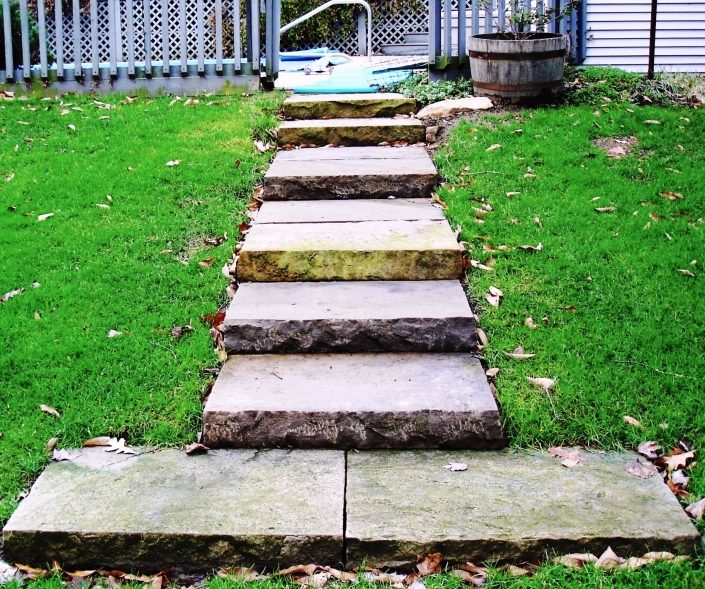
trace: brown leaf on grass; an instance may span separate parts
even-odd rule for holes
[[[510,198],[516,196],[520,195],[522,193],[519,191],[508,191],[510,192],[506,192],[506,196]]]
[[[489,152],[494,151],[500,148],[501,148],[501,144],[491,144],[486,150],[486,152]]]
[[[95,437],[87,440],[83,443],[83,447],[96,447],[109,446],[113,438],[106,436],[101,436],[99,437]]]
[[[571,450],[561,447],[553,447],[548,450],[549,455],[561,459],[561,464],[567,468],[572,468],[581,462],[581,456],[579,450]]]
[[[675,555],[673,553],[665,551],[656,551],[652,552],[648,552],[642,556],[643,559],[649,562],[670,561],[675,559]]]
[[[662,191],[664,192],[659,192],[659,195],[668,200],[671,201],[679,200],[684,198],[684,195],[681,193],[669,191]]]
[[[285,577],[289,576],[294,578],[304,576],[310,576],[314,574],[320,567],[315,564],[310,564],[306,565],[297,565],[280,570],[272,575],[277,576]]]
[[[175,167],[181,164],[181,160],[169,160],[166,164],[167,167]]]
[[[20,288],[8,292],[3,295],[0,298],[0,303],[4,303],[11,299],[24,293],[25,289],[24,288]]]
[[[225,309],[220,309],[215,314],[209,313],[202,316],[201,317],[202,322],[209,325],[213,328],[219,327],[223,322],[225,318]]]
[[[499,368],[491,368],[486,371],[486,376],[490,377],[488,378],[492,378],[496,377],[500,370]]]
[[[464,570],[459,570],[458,569],[450,571],[450,575],[454,576],[469,584],[473,585],[477,587],[483,587],[486,581],[487,575],[474,574]]]
[[[527,568],[512,565],[510,564],[504,567],[505,572],[512,577],[517,577],[531,575],[533,571]]]
[[[634,476],[644,479],[651,478],[659,473],[658,469],[652,464],[648,462],[645,463],[638,460],[627,462],[625,465],[626,472]]]
[[[228,568],[222,568],[217,571],[217,576],[223,578],[230,578],[242,581],[249,581],[262,580],[267,578],[267,576],[260,575],[256,570],[246,567],[232,567]]]
[[[600,207],[593,209],[598,213],[611,213],[615,211],[616,211],[616,207]]]
[[[533,385],[542,389],[547,393],[554,387],[556,382],[554,379],[543,377],[527,377],[527,380]]]
[[[490,287],[486,296],[486,300],[491,306],[498,307],[500,303],[503,296],[503,292],[498,288],[494,286],[490,286]]]
[[[594,563],[598,560],[595,555],[588,553],[573,553],[554,558],[553,563],[560,564],[568,568],[575,569],[579,569],[590,563]]]
[[[421,577],[439,573],[441,570],[441,565],[442,557],[440,553],[432,553],[425,556],[419,556],[416,568],[418,575]]]
[[[609,546],[605,551],[597,560],[594,564],[596,568],[606,571],[612,570],[620,566],[625,563],[625,559],[619,557]]]
[[[501,251],[505,252],[512,251],[510,247],[506,245],[503,245],[495,246],[491,244],[484,244],[482,249],[486,252],[492,252]]]
[[[61,414],[55,409],[45,404],[40,404],[39,408],[43,412],[56,418],[60,418]]]
[[[211,257],[198,262],[198,265],[202,267],[209,268],[211,267],[216,260],[216,257]]]
[[[73,579],[84,579],[90,577],[96,573],[96,570],[81,570],[77,571],[64,571],[64,573]]]
[[[485,271],[494,271],[494,269],[476,260],[470,260],[470,265],[471,267]]]
[[[644,124],[649,125],[661,125],[661,121],[652,119],[648,119],[644,121]]]
[[[204,239],[204,244],[207,245],[216,247],[227,241],[227,231],[221,236],[210,237]]]
[[[479,327],[476,331],[479,340],[481,344],[485,347],[489,345],[489,341],[487,336],[485,332],[480,328]]]
[[[694,450],[687,452],[683,452],[666,457],[661,457],[659,461],[665,465],[669,471],[674,471],[686,467],[688,461],[694,459],[696,451]]]
[[[48,577],[52,571],[39,568],[32,567],[27,565],[16,563],[15,566],[16,568],[26,574],[29,578],[31,580]]]
[[[56,447],[58,443],[59,439],[57,437],[53,437],[48,440],[46,445],[45,448],[47,451],[52,452]]]
[[[656,442],[652,441],[646,441],[639,444],[637,449],[638,453],[642,455],[651,460],[658,458],[662,453],[662,449]]]
[[[692,518],[698,521],[702,520],[705,516],[705,497],[696,502],[689,505],[685,508],[686,513]]]
[[[202,444],[196,442],[187,446],[185,451],[187,455],[191,456],[195,455],[205,454],[211,449],[206,446]]]
[[[693,278],[695,278],[696,275],[691,271],[687,269],[678,269],[678,272],[686,276]]]
[[[187,325],[173,327],[169,332],[170,336],[175,339],[179,339],[190,333],[194,331],[194,328],[189,324],[185,324]]]
[[[637,557],[629,557],[624,563],[619,566],[619,568],[630,570],[636,570],[644,566],[649,565],[650,561],[643,558]]]
[[[531,353],[526,353],[522,346],[518,346],[518,347],[514,349],[511,353],[505,353],[508,357],[517,360],[525,360],[533,358],[537,354]]]
[[[689,493],[683,485],[677,484],[673,482],[672,478],[667,478],[666,483],[668,487],[675,496],[685,500],[689,497]]]
[[[670,481],[675,485],[679,485],[683,487],[687,487],[690,482],[690,478],[685,475],[682,470],[676,470],[671,474]]]
[[[634,418],[628,415],[624,415],[623,418],[624,422],[634,427],[643,428],[641,422]]]
[[[519,249],[523,251],[535,252],[539,252],[543,250],[543,246],[542,243],[538,243],[536,246],[528,245],[523,245],[517,246],[517,249]]]
[[[530,316],[525,319],[524,324],[524,325],[530,329],[537,329],[537,325],[531,316]]]
[[[577,309],[575,306],[571,305],[567,306],[562,308],[563,310],[571,312],[575,312]]]

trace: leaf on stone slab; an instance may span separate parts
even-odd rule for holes
[[[656,442],[652,441],[646,441],[639,444],[637,449],[638,453],[642,455],[651,460],[658,458],[662,453],[662,449]]]
[[[702,520],[705,516],[705,497],[696,502],[689,505],[685,508],[686,513],[692,518],[698,521]]]
[[[54,408],[45,404],[40,404],[39,408],[43,412],[54,417],[59,418],[61,417],[60,413]]]
[[[518,346],[518,347],[514,349],[511,353],[506,353],[507,357],[517,360],[525,360],[533,358],[537,354],[531,353],[526,353],[522,346]]]
[[[600,207],[593,209],[598,213],[611,213],[615,211],[616,211],[616,207]]]
[[[72,454],[66,449],[60,449],[52,451],[52,460],[58,462],[65,461],[69,461],[73,460],[76,456]]]
[[[561,459],[561,464],[567,468],[572,468],[581,462],[581,456],[579,450],[572,450],[561,447],[555,447],[548,450],[549,455]]]
[[[598,560],[595,555],[588,553],[573,553],[554,558],[553,563],[560,564],[568,568],[575,569],[579,569],[590,563],[594,563]]]
[[[658,474],[659,472],[656,466],[649,462],[645,463],[637,460],[625,463],[625,468],[626,472],[634,476],[644,479],[650,478]]]
[[[670,191],[662,191],[664,192],[659,192],[659,195],[668,200],[672,201],[679,200],[684,198],[684,195],[681,193]]]
[[[620,566],[625,563],[625,559],[619,557],[609,546],[605,551],[597,560],[594,564],[596,568],[607,571],[612,570]]]
[[[4,303],[11,299],[24,293],[25,289],[24,288],[20,288],[8,292],[3,295],[0,298],[0,303]]]
[[[460,463],[450,462],[449,464],[443,465],[443,468],[447,469],[452,472],[456,472],[465,471],[468,469],[468,465],[464,463]]]
[[[136,455],[137,451],[127,446],[124,438],[117,439],[111,438],[109,442],[108,446],[105,451],[108,452],[114,452],[117,454],[123,454]]]
[[[643,426],[640,421],[628,415],[624,415],[623,418],[624,422],[634,427],[643,428]]]
[[[211,449],[206,446],[202,444],[196,442],[191,444],[186,447],[186,454],[190,456],[194,455],[198,455],[207,453]]]
[[[115,439],[107,436],[102,436],[98,437],[95,437],[87,440],[83,443],[83,447],[95,447],[110,446],[111,441]]]
[[[533,385],[542,389],[547,393],[555,386],[556,382],[555,380],[550,378],[544,377],[527,377],[527,380]]]

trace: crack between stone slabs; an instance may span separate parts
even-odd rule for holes
[[[343,548],[342,558],[343,568],[347,568],[347,498],[348,476],[348,450],[344,450],[344,477],[343,510],[342,535],[342,550]]]

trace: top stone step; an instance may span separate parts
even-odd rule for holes
[[[300,145],[323,146],[327,145],[344,146],[375,146],[386,143],[405,142],[409,144],[422,143],[426,141],[426,127],[417,119],[400,116],[393,118],[342,118],[330,119],[286,121],[282,122],[277,131],[279,146]]]
[[[287,98],[284,103],[283,112],[285,119],[316,119],[392,117],[398,114],[410,114],[416,110],[416,100],[396,93],[376,93],[378,94],[296,95]]]

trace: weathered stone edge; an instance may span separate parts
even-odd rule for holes
[[[416,110],[416,100],[409,98],[387,98],[382,100],[376,99],[335,101],[327,100],[302,102],[284,101],[283,114],[286,119],[302,120],[307,119],[346,118],[393,117],[398,114],[410,114]]]
[[[295,144],[324,145],[360,146],[369,145],[376,145],[383,142],[405,141],[411,143],[425,142],[426,132],[425,127],[419,123],[419,125],[399,125],[391,124],[383,126],[349,127],[345,126],[335,127],[280,127],[277,132],[279,145]]]
[[[309,176],[265,177],[263,195],[263,200],[295,200],[346,199],[386,198],[390,196],[410,198],[422,198],[430,196],[438,181],[438,174],[398,175],[391,174],[378,176],[370,175],[360,176],[351,174],[336,176]]]

